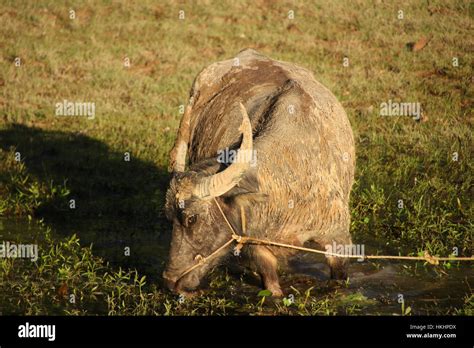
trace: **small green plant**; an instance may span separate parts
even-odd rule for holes
[[[405,306],[405,301],[402,301],[401,304],[401,312],[402,316],[406,316],[411,315],[411,312],[412,310],[410,306]]]
[[[285,297],[285,298],[282,299],[282,303],[283,303],[285,307],[289,307],[294,304],[294,300]]]
[[[257,296],[261,298],[258,303],[258,307],[261,312],[263,309],[263,305],[265,302],[266,297],[268,297],[272,295],[271,291],[265,289],[258,292]]]

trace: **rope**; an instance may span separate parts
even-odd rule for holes
[[[232,237],[240,243],[245,244],[245,243],[252,244],[261,244],[282,247],[294,249],[302,251],[311,252],[331,256],[347,258],[368,259],[390,259],[413,260],[423,260],[428,262],[431,264],[439,264],[439,261],[474,261],[474,257],[443,257],[431,256],[426,250],[424,256],[403,256],[381,255],[345,255],[309,248],[296,246],[294,245],[274,242],[250,237],[236,236],[240,238],[234,238],[234,234]]]
[[[232,238],[212,253],[206,257],[199,257],[198,261],[199,262],[194,265],[181,274],[178,280],[180,279],[190,272],[196,268],[201,266],[210,259],[223,249],[227,247],[229,245],[234,241],[234,238]]]
[[[468,257],[439,257],[430,255],[426,250],[423,256],[405,256],[383,255],[344,255],[320,250],[281,243],[245,236],[238,235],[228,220],[217,200],[214,197],[213,199],[230,230],[231,234],[231,238],[224,244],[212,253],[206,257],[199,256],[198,263],[187,269],[178,279],[180,279],[193,270],[202,265],[232,243],[234,240],[238,243],[237,248],[240,250],[244,244],[254,244],[267,245],[287,248],[330,256],[346,258],[354,258],[366,260],[369,259],[382,259],[405,260],[419,260],[427,262],[434,265],[438,265],[440,261],[474,261],[474,256]],[[245,217],[241,216],[243,225],[244,225]]]

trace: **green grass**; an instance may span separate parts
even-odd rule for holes
[[[123,220],[130,226],[168,233],[170,226],[163,219],[162,205],[169,176],[165,170],[180,118],[179,105],[185,104],[193,79],[202,68],[216,61],[229,58],[245,47],[252,47],[273,58],[294,62],[307,68],[340,99],[348,114],[355,134],[357,153],[356,181],[352,195],[352,233],[356,242],[374,245],[379,253],[415,254],[427,249],[433,255],[450,255],[456,247],[460,256],[473,254],[473,156],[472,79],[473,61],[471,31],[474,8],[468,1],[403,1],[399,3],[376,1],[282,1],[275,3],[264,0],[228,2],[217,1],[156,3],[149,1],[130,3],[75,1],[60,3],[53,1],[25,2],[1,1],[0,86],[0,216],[11,219],[19,217],[44,218],[48,228],[54,229],[43,245],[50,258],[41,260],[44,272],[20,260],[2,262],[2,297],[11,299],[4,312],[36,314],[91,313],[128,314],[168,314],[261,313],[258,296],[236,302],[225,296],[225,282],[206,295],[180,305],[153,280],[144,287],[137,282],[142,278],[132,270],[118,271],[117,265],[107,265],[88,248],[81,249],[74,238],[54,233],[59,221]],[[337,291],[309,296],[303,307],[265,301],[266,313],[358,314],[358,308],[344,310],[342,303],[368,304],[358,297],[344,303]],[[379,104],[387,101],[420,102],[424,116],[420,123],[406,117],[379,117]],[[96,118],[54,116],[55,104],[63,100],[95,102]],[[65,267],[83,306],[70,306],[54,293],[62,285],[58,272]],[[407,50],[407,44],[423,37],[432,37],[427,46],[418,51]],[[457,313],[472,315],[472,295]],[[74,199],[79,207],[71,212],[68,200]],[[130,163],[123,160],[124,152],[132,154]],[[178,11],[185,10],[185,20],[178,20]],[[76,19],[69,19],[69,9],[75,9]],[[404,10],[404,20],[397,19],[398,10]],[[130,58],[131,68],[124,67],[124,58]],[[295,12],[295,20],[288,19],[288,10]],[[459,67],[452,66],[453,56],[459,59]],[[16,56],[21,58],[21,67],[14,66]],[[344,56],[349,58],[349,67],[342,66]],[[21,162],[15,161],[15,153],[20,152]],[[88,263],[79,263],[84,255]]]
[[[285,304],[279,300],[268,299],[263,307],[264,297],[257,295],[245,298],[231,295],[228,287],[230,280],[227,274],[216,274],[206,295],[183,299],[162,291],[154,284],[149,284],[145,276],[140,276],[136,270],[112,269],[108,263],[93,254],[91,247],[81,247],[77,236],[73,235],[60,241],[53,238],[50,229],[41,222],[37,222],[41,236],[39,260],[33,264],[28,259],[0,259],[0,289],[2,296],[2,314],[51,315],[87,315],[96,314],[119,315],[213,315],[238,314],[249,312],[259,315],[279,314],[330,315],[341,313],[351,313],[372,302],[359,294],[345,296],[336,292],[317,298],[311,297],[311,288],[302,294],[296,289],[295,302]]]

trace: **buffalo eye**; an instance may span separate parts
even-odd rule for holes
[[[186,226],[188,227],[196,223],[197,219],[197,214],[189,216],[186,219]]]

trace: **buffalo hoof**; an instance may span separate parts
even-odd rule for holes
[[[347,270],[344,268],[339,268],[335,269],[331,269],[331,276],[330,274],[331,279],[338,280],[346,280],[348,277]]]
[[[279,285],[274,285],[276,286],[271,286],[267,287],[267,291],[268,289],[272,294],[273,297],[282,297],[283,295],[283,293]]]

